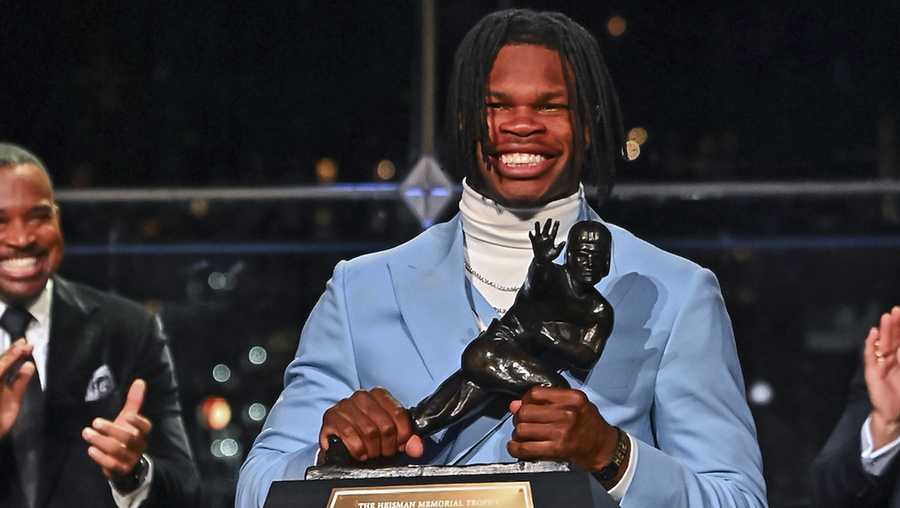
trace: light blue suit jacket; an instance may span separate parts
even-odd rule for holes
[[[638,440],[639,458],[633,481],[621,503],[622,507],[757,507],[767,505],[760,457],[730,323],[716,278],[709,270],[652,246],[619,227],[607,223],[614,241],[610,274],[597,285],[616,311],[614,330],[598,363],[582,381],[565,373],[572,387],[584,391],[608,422],[623,428]],[[323,411],[357,390],[383,386],[408,408],[420,401],[460,367],[461,352],[479,332],[473,309],[490,320],[494,312],[477,291],[469,290],[463,270],[463,238],[460,218],[430,228],[402,246],[339,263],[302,331],[298,351],[285,373],[285,386],[241,470],[237,488],[236,507],[262,507],[272,480],[301,479],[315,459]],[[436,435],[427,447],[425,463],[515,462],[505,449],[513,429],[508,413],[503,416],[483,416]],[[597,215],[585,205],[582,215],[598,221]]]

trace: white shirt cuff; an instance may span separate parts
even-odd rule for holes
[[[871,436],[870,423],[870,417],[865,420],[861,430],[861,459],[863,468],[866,473],[874,476],[878,476],[882,475],[900,449],[900,437],[876,450],[873,449],[874,444]]]
[[[147,455],[143,455],[148,464],[148,471],[142,483],[134,490],[126,494],[121,493],[110,483],[111,492],[115,503],[118,508],[137,508],[146,500],[149,494],[154,471],[153,462]]]
[[[620,481],[607,492],[618,504],[625,495],[632,482],[637,467],[638,455],[638,448],[637,444],[630,434],[626,433],[630,443],[630,449],[628,465]]]

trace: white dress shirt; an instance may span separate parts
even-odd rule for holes
[[[861,459],[864,470],[869,474],[876,476],[881,476],[900,450],[900,437],[876,450],[874,448],[874,443],[871,436],[870,421],[870,417],[865,420],[861,430]]]
[[[517,292],[499,290],[496,286],[508,288],[519,287],[524,281],[533,256],[533,251],[528,232],[534,232],[535,222],[539,222],[542,228],[547,218],[560,221],[555,244],[566,240],[569,230],[579,219],[585,205],[583,187],[573,194],[537,208],[507,208],[478,193],[463,179],[463,192],[459,205],[465,242],[465,259],[471,269],[466,272],[472,286],[477,289],[492,307],[501,315],[512,305]],[[628,436],[631,445],[628,466],[622,478],[608,493],[617,502],[621,501],[628,489],[635,474],[638,458],[638,447],[632,437]],[[482,330],[486,329],[486,324],[476,312],[476,318]]]
[[[25,333],[27,341],[34,346],[32,354],[34,359],[42,390],[46,390],[47,370],[47,363],[50,335],[53,282],[51,278],[40,295],[26,308],[33,318],[29,323]],[[145,455],[149,465],[148,472],[142,484],[135,490],[126,494],[122,494],[110,484],[112,495],[116,504],[120,508],[136,508],[148,497],[153,474],[153,465],[151,460]],[[19,338],[11,338],[5,330],[0,327],[0,351],[6,351],[14,340]],[[5,312],[8,306],[4,301],[0,300],[0,317]],[[85,422],[86,426],[91,422]]]

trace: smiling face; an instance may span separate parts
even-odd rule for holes
[[[26,304],[38,296],[51,276],[59,267],[63,254],[63,238],[59,223],[59,213],[53,198],[52,189],[47,175],[33,163],[0,167],[0,298],[7,303]]]
[[[580,179],[580,168],[573,167],[572,146],[573,138],[569,95],[559,54],[554,50],[531,44],[513,44],[502,47],[498,53],[488,78],[488,89],[485,104],[490,146],[487,151],[490,159],[487,164],[481,157],[481,146],[477,148],[480,178],[473,183],[479,191],[502,204],[510,206],[536,206],[575,193]]]

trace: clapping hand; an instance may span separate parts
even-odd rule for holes
[[[873,327],[866,338],[864,354],[864,371],[866,384],[872,407],[870,415],[870,427],[874,448],[877,449],[900,437],[900,306],[895,306],[890,313],[886,313],[881,316],[879,327]]]
[[[14,425],[20,410],[22,400],[28,384],[36,372],[36,368],[33,362],[20,363],[31,355],[34,346],[21,339],[13,343],[0,357],[0,438],[4,437]]]
[[[88,456],[100,466],[104,475],[109,479],[113,479],[116,475],[122,476],[130,474],[146,449],[148,437],[152,428],[151,422],[139,413],[144,399],[146,384],[143,380],[137,379],[131,385],[124,405],[115,420],[111,422],[102,418],[95,418],[91,426],[83,429],[82,438],[89,443]]]

